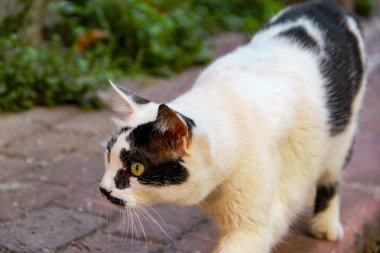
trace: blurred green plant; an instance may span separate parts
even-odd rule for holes
[[[20,28],[25,27],[29,22],[28,18],[28,14],[32,6],[34,1],[32,0],[18,0],[18,10],[6,16],[1,20],[0,25],[0,37],[2,37],[6,36],[10,34],[16,33],[20,31]]]
[[[59,39],[57,38],[48,45],[44,44],[36,48],[31,46],[17,35],[12,35],[8,37],[0,39],[0,111],[19,111],[27,109],[36,104],[49,106],[58,104],[73,103],[88,107],[100,107],[100,101],[96,96],[96,91],[100,83],[104,82],[108,74],[103,72],[104,62],[99,66],[80,55],[76,55],[71,51],[61,46]]]
[[[141,72],[156,75],[168,75],[174,71],[178,71],[191,64],[204,63],[209,60],[206,50],[207,48],[201,35],[203,34],[201,15],[191,10],[191,1],[183,1],[177,0],[167,1],[115,0],[111,1],[103,0],[82,1],[68,0],[58,2],[56,7],[61,18],[56,20],[56,24],[51,27],[66,37],[65,44],[72,45],[80,34],[91,28],[100,28],[108,32],[110,38],[105,42],[107,46],[104,53],[110,55],[113,60],[114,67],[123,69],[128,72]]]
[[[357,0],[355,1],[354,2],[354,9],[356,14],[366,17],[369,17],[372,13],[374,9],[374,0]]]
[[[257,30],[275,14],[283,8],[281,1],[275,0],[231,0],[193,0],[194,7],[198,12],[202,12],[205,15],[201,26],[208,30],[219,31],[228,30],[244,32],[250,35]]]
[[[190,65],[206,63],[210,58],[208,50],[209,46],[208,39],[213,33],[225,30],[232,30],[253,33],[271,16],[281,8],[277,0],[234,0],[188,0],[65,0],[45,1],[48,12],[53,13],[44,24],[42,31],[43,43],[35,48],[22,35],[22,29],[28,25],[27,14],[35,0],[19,0],[24,7],[18,12],[9,16],[0,23],[0,111],[18,111],[27,109],[34,105],[52,105],[66,103],[74,103],[85,106],[100,106],[99,101],[96,97],[96,92],[104,81],[111,76],[118,77],[138,74],[169,75]],[[77,47],[79,38],[95,28],[108,33],[107,38],[103,38],[93,45],[78,52]]]

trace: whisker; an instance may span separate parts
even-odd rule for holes
[[[94,133],[101,139],[103,139],[107,138],[109,134],[108,135],[108,131],[104,129],[97,125],[93,124],[88,124],[87,127],[89,129]]]
[[[138,234],[137,225],[136,227],[135,222],[133,218],[133,226],[136,233],[136,239],[138,243],[139,251],[140,253],[140,242]],[[134,213],[132,209],[131,210],[132,212],[131,213],[132,217],[134,217]]]
[[[137,218],[143,233],[145,240],[145,248],[147,253],[148,244],[147,246],[147,239],[145,231],[141,221],[140,218],[135,210],[132,211],[136,214],[135,215]]]
[[[178,248],[178,246],[177,244],[169,233],[162,228],[162,227],[156,219],[150,214],[148,210],[143,207],[140,207],[140,209],[147,217],[151,219],[154,224],[165,234],[174,245]]]
[[[117,249],[116,252],[119,252],[120,246],[122,246],[123,239],[124,233],[124,227],[125,229],[124,224],[125,226],[124,214],[123,210],[119,210],[119,217],[121,218],[122,222],[122,232],[120,237],[121,237],[117,245]]]
[[[85,179],[86,177],[86,179],[95,183],[100,186],[100,181],[98,181],[95,179],[84,176]]]
[[[110,208],[109,207],[106,215],[107,227],[109,227],[111,218],[111,212],[112,212]],[[107,249],[110,249],[111,247],[111,240],[109,234],[107,237]]]
[[[126,234],[126,235],[123,241],[122,248],[122,249],[126,248],[125,247],[124,248],[126,241],[127,243],[129,231],[129,220],[128,218],[129,216],[126,217],[127,221]],[[128,209],[124,211],[124,216],[127,212],[128,215],[129,209]]]
[[[162,217],[153,207],[149,206],[145,206],[145,208],[148,208],[154,212],[158,217],[165,227],[168,232],[168,230],[167,223],[165,221]]]
[[[127,213],[129,214],[131,222],[131,239],[130,252],[132,252],[132,246],[134,241],[133,238],[134,229],[133,222],[133,218],[131,212]]]

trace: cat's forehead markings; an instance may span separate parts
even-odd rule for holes
[[[130,150],[130,144],[126,137],[129,134],[125,133],[123,133],[119,135],[114,145],[114,147],[112,151],[115,155],[119,156],[120,152],[123,150]]]
[[[109,141],[108,141],[106,146],[107,150],[111,151],[111,150],[116,142],[117,138],[116,136],[112,136]]]
[[[132,129],[132,128],[128,126],[124,126],[126,127],[123,127],[119,130],[118,135],[120,135],[124,133],[126,133]]]
[[[124,135],[128,136],[129,132],[133,129],[131,127],[125,126],[127,127],[122,127],[118,132],[117,134],[112,136],[108,142],[106,148],[107,146],[107,150],[111,151],[113,147],[120,137],[122,137],[122,135]]]

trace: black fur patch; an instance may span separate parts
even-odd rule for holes
[[[123,127],[119,130],[118,135],[119,135],[128,131],[132,128],[130,127],[126,127],[128,126],[124,127]]]
[[[320,70],[326,80],[325,84],[327,100],[327,107],[329,111],[329,118],[330,132],[331,136],[337,135],[343,131],[350,122],[352,112],[351,105],[360,88],[361,81],[363,77],[363,59],[361,59],[358,41],[354,34],[348,30],[346,18],[351,16],[337,5],[333,3],[325,1],[317,1],[308,3],[296,5],[290,8],[282,14],[273,22],[267,25],[265,29],[278,24],[295,21],[300,18],[304,17],[311,20],[322,32],[324,39],[324,47],[320,49],[325,52],[325,57],[320,60]]]
[[[131,172],[130,167],[133,161],[138,162],[144,164],[145,170],[141,176],[137,177],[139,182],[142,184],[154,186],[162,186],[180,184],[186,181],[189,175],[188,171],[181,163],[184,161],[180,158],[170,160],[156,164],[150,159],[144,156],[143,153],[135,149],[127,151],[123,149],[120,154],[120,157],[123,164],[124,170],[119,170],[115,178],[115,184],[118,180],[117,188],[122,189],[118,187],[118,183],[122,187],[129,188],[129,181],[130,177],[134,176]]]
[[[126,169],[119,169],[114,179],[116,187],[116,188],[121,189],[125,189],[130,187],[130,175],[127,171]]]
[[[320,50],[318,45],[316,41],[312,38],[302,26],[294,26],[296,27],[289,28],[289,29],[278,34],[280,37],[284,37],[288,38],[293,41],[305,48],[308,49],[315,51],[318,54]]]
[[[110,152],[112,148],[116,142],[117,141],[117,137],[116,136],[112,136],[111,138],[107,143],[106,147],[109,152]]]
[[[330,201],[335,195],[337,191],[338,184],[331,184],[329,185],[319,185],[317,188],[317,192],[315,201],[314,214],[316,214],[325,210],[328,206]]]
[[[152,102],[148,100],[139,96],[136,94],[120,86],[117,86],[119,90],[121,90],[123,93],[132,98],[133,101],[137,104],[146,104]]]
[[[172,151],[166,142],[165,137],[155,129],[155,122],[149,122],[135,128],[129,135],[131,147],[131,151],[125,151],[121,157],[123,157],[123,163],[127,167],[134,161],[141,162],[145,167],[144,173],[138,177],[138,181],[142,184],[153,186],[161,186],[181,184],[186,181],[189,175],[188,170],[182,165],[183,161],[182,159],[173,157]],[[186,120],[190,131],[195,124],[190,119]]]
[[[158,186],[177,185],[182,183],[186,181],[189,175],[188,171],[181,163],[184,161],[180,158],[176,160],[172,160],[165,163],[160,164],[151,167],[139,177],[138,176],[138,180],[141,184],[153,186]]]
[[[131,145],[134,146],[143,146],[149,144],[152,135],[157,134],[157,131],[155,131],[154,126],[154,122],[149,122],[138,126],[131,132],[127,138],[129,139]]]
[[[116,136],[115,135],[111,137],[109,141],[107,142],[106,149],[109,151],[107,152],[111,152],[112,148],[116,142],[117,140],[117,136],[125,132],[126,132],[132,128],[129,127],[124,127],[120,129]]]
[[[349,150],[348,151],[346,156],[345,161],[343,168],[343,169],[347,167],[347,166],[350,162],[352,158],[354,147],[356,137],[354,137],[352,141],[352,143]]]
[[[106,190],[105,189],[100,187],[99,189],[100,189],[101,194],[107,198],[110,202],[118,206],[123,207],[125,206],[125,201],[115,197],[111,196],[112,191],[110,192]]]
[[[124,168],[128,168],[132,162],[131,157],[132,159],[131,153],[132,152],[128,151],[124,148],[123,148],[120,153],[119,157],[122,163]]]
[[[131,167],[132,162],[138,162],[143,164],[145,169],[142,175],[137,177],[138,181],[142,184],[153,186],[161,186],[181,184],[186,181],[189,176],[189,172],[183,165],[183,159],[174,155],[170,139],[163,133],[159,132],[156,128],[157,121],[153,121],[138,126],[130,132],[126,139],[126,141],[130,143],[130,150],[122,149],[119,155],[121,161],[123,165],[123,169],[120,169],[114,179],[117,188],[124,189],[130,186],[130,177],[136,177],[136,176],[131,173]],[[195,124],[195,123],[192,119],[180,114],[180,117],[186,122],[190,137]],[[125,131],[131,130],[128,127]]]

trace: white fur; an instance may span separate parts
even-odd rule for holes
[[[339,198],[336,194],[329,203],[330,206],[323,212],[317,214],[313,219],[311,223],[311,232],[318,238],[323,239],[327,239],[330,241],[336,241],[342,239],[344,234],[343,228],[339,220],[340,215],[339,214]]]
[[[318,70],[318,57],[323,57],[324,51],[317,55],[275,35],[291,26],[302,25],[319,44],[324,43],[320,32],[308,19],[300,19],[295,22],[281,25],[259,32],[248,44],[217,60],[202,73],[191,90],[168,104],[172,108],[195,121],[192,142],[184,159],[184,166],[189,169],[190,176],[187,181],[179,185],[160,187],[146,187],[134,181],[131,187],[125,190],[117,190],[109,178],[114,176],[121,165],[118,156],[121,148],[127,145],[123,136],[114,146],[110,164],[106,164],[106,173],[101,184],[107,189],[115,191],[114,196],[127,200],[129,207],[165,202],[172,202],[182,205],[199,204],[210,216],[220,228],[220,240],[216,252],[226,252],[230,253],[247,252],[261,253],[270,252],[271,248],[286,232],[290,224],[305,207],[308,195],[314,194],[317,182],[335,182],[340,176],[342,166],[356,128],[356,120],[365,88],[360,90],[353,105],[353,117],[350,124],[344,132],[334,137],[330,137],[323,79]],[[339,200],[337,195],[327,210],[317,215],[312,222],[312,231],[316,236],[335,241],[343,237],[343,230],[339,220]],[[156,119],[158,104],[150,103],[145,105],[132,105],[134,112],[124,123],[129,126],[136,126]],[[364,46],[355,23],[349,19],[347,24],[361,42],[361,52],[364,56]],[[134,102],[126,98],[129,104]]]

